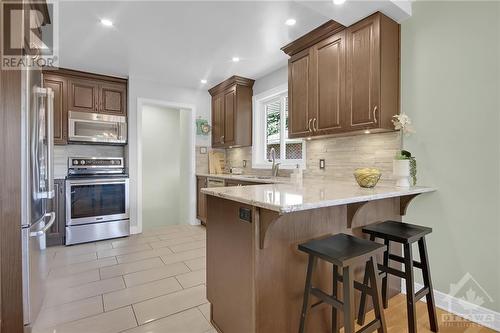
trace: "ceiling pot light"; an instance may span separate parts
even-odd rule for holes
[[[232,60],[234,62],[239,62],[240,60],[240,58],[238,57],[233,57]]]
[[[333,3],[336,5],[340,5],[344,3],[345,3],[346,0],[333,0]]]
[[[202,79],[200,80],[201,84],[206,84],[207,82],[207,80],[206,79]]]
[[[291,26],[295,25],[296,24],[296,20],[292,18],[290,18],[286,20],[285,23],[286,25]]]
[[[113,22],[111,20],[107,19],[102,19],[101,18],[100,23],[103,25],[107,27],[109,27],[113,26]]]

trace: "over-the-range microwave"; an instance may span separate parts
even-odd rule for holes
[[[127,140],[127,119],[123,116],[108,115],[104,114],[81,112],[69,111],[68,118],[68,138],[70,142],[104,143],[113,144],[126,144]]]

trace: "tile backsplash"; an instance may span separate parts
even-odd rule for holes
[[[115,146],[87,145],[69,144],[67,145],[58,145],[54,146],[54,176],[56,179],[65,178],[67,174],[68,157],[124,157],[125,146]]]
[[[306,169],[304,172],[304,177],[320,179],[352,179],[354,169],[362,167],[375,167],[380,169],[382,173],[382,180],[392,180],[392,161],[396,153],[400,146],[399,132],[383,133],[342,137],[336,137],[306,141]],[[243,161],[246,160],[247,162],[244,172],[254,174],[269,174],[271,170],[251,169],[252,151],[251,147],[245,147],[243,148],[226,149],[226,162],[233,167],[243,167]],[[325,159],[325,170],[320,170],[319,164],[319,159]],[[280,176],[287,176],[291,172],[288,170],[280,170]]]

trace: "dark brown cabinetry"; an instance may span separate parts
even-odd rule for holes
[[[125,79],[106,76],[65,69],[49,70],[43,72],[43,81],[44,87],[50,87],[54,92],[54,144],[66,144],[68,136],[68,111],[98,113],[125,116],[127,115],[127,80]]]
[[[209,91],[212,97],[212,146],[218,148],[240,147],[245,146],[251,146],[252,142],[252,87],[255,80],[234,76],[212,88]]]
[[[56,219],[53,225],[46,234],[46,242],[47,246],[51,246],[64,245],[65,241],[65,179],[55,179],[54,182],[54,186],[55,196],[51,201],[49,211],[53,211],[56,215]]]
[[[205,177],[198,176],[196,177],[197,181],[197,218],[203,223],[201,224],[206,224],[207,209],[206,208],[206,195],[202,193],[201,194],[201,189],[207,187],[207,178]]]
[[[399,25],[381,13],[376,13],[347,28],[334,21],[330,21],[281,49],[292,57],[289,60],[289,100],[290,138],[303,137],[362,133],[368,130],[375,132],[392,131],[391,117],[399,112]]]

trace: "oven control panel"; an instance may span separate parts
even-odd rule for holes
[[[89,158],[73,157],[69,159],[69,168],[73,168],[77,167],[78,168],[94,167],[108,168],[110,167],[123,168],[123,158]]]

